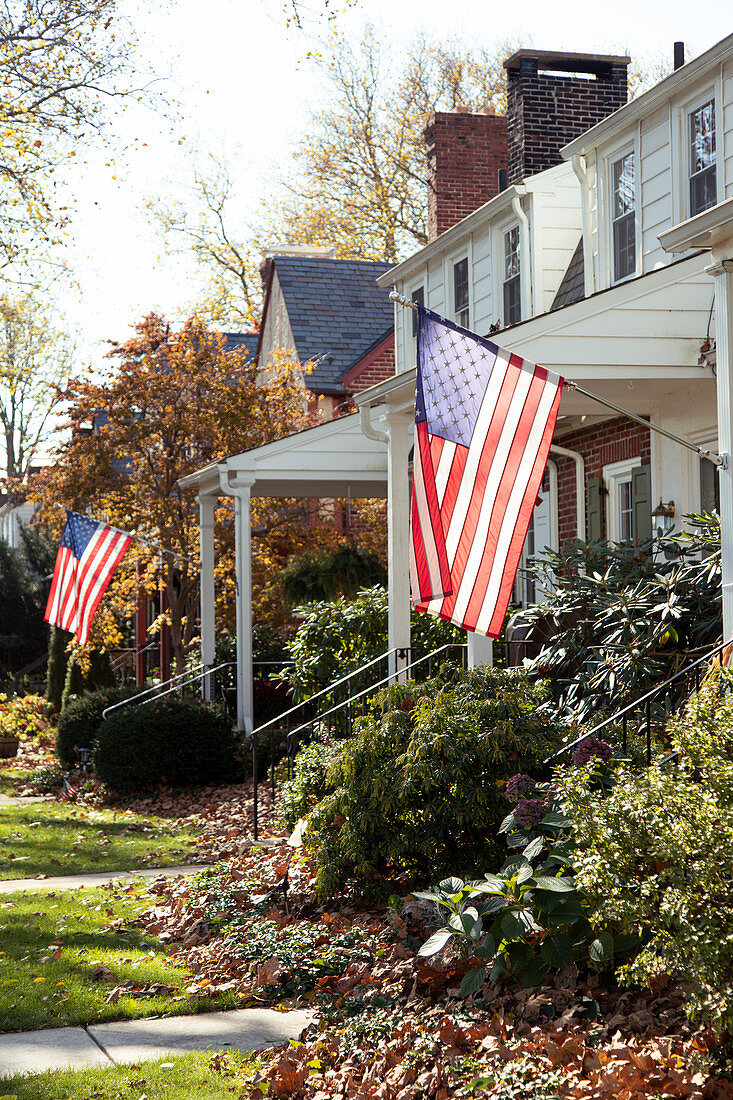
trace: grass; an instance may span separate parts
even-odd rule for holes
[[[175,1015],[235,1006],[236,1001],[231,993],[218,998],[185,992],[191,981],[190,971],[170,965],[160,942],[129,924],[152,901],[144,884],[139,882],[129,885],[39,894],[8,894],[0,897],[0,1031],[17,1031],[138,1018],[155,1015]],[[121,990],[117,988],[132,979],[138,990]]]
[[[169,866],[185,862],[197,838],[193,828],[184,829],[174,820],[143,816],[127,811],[102,810],[82,805],[47,802],[28,804],[19,802],[17,806],[0,806],[0,879],[28,878],[39,875],[57,875],[137,869],[148,866]]]
[[[213,1100],[236,1097],[256,1073],[262,1057],[254,1053],[212,1055],[207,1052],[196,1053],[127,1066],[117,1066],[95,1069],[49,1071],[43,1074],[2,1079],[0,1083],[0,1099],[13,1096],[17,1100],[127,1100],[137,1100],[144,1095],[149,1100]]]

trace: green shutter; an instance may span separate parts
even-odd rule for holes
[[[604,538],[604,489],[602,477],[589,478],[586,483],[586,541],[593,541]]]
[[[652,534],[651,468],[649,465],[636,467],[632,471],[632,531],[634,539],[641,540],[650,538]]]

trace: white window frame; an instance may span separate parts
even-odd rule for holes
[[[500,314],[503,327],[521,322],[524,318],[525,308],[523,285],[526,274],[523,269],[523,249],[522,226],[519,221],[515,220],[506,225],[501,232],[501,247],[499,257],[499,263],[501,290],[500,289],[501,310]],[[517,251],[519,263],[519,269],[517,275],[512,277],[518,279],[519,293],[519,318],[511,321],[505,316],[504,301],[504,289],[508,281],[506,277],[506,243],[508,235],[515,230],[517,234]]]
[[[472,292],[472,283],[471,256],[467,249],[450,258],[448,265],[449,276],[448,297],[451,304],[451,315],[455,323],[466,329],[470,329],[473,311]],[[468,314],[468,319],[462,319],[458,316],[460,311],[456,308],[455,293],[455,268],[462,261],[466,262],[467,273],[468,295],[466,310]]]
[[[620,285],[642,274],[642,216],[641,161],[639,133],[638,128],[632,133],[628,132],[599,156],[596,175],[596,187],[598,192],[597,235],[599,254],[599,271],[605,288]],[[631,151],[634,155],[635,172],[634,193],[635,219],[635,269],[632,274],[616,281],[614,273],[613,218],[613,165]]]
[[[616,285],[635,278],[639,270],[639,237],[641,232],[639,213],[639,188],[638,184],[639,168],[639,157],[634,143],[608,160],[609,218],[609,255],[610,285]],[[634,170],[633,218],[634,230],[634,259],[633,270],[628,274],[617,278],[615,268],[615,247],[614,230],[616,222],[614,215],[614,184],[613,175],[615,165],[630,155],[633,156]]]
[[[632,476],[632,471],[641,465],[641,459],[638,454],[636,457],[603,466],[602,475],[604,485],[608,492],[607,529],[609,541],[616,542],[622,541],[620,531],[620,511],[618,505],[618,491],[621,484],[631,482]]]
[[[722,112],[723,99],[721,78],[719,74],[712,82],[708,79],[705,84],[698,85],[694,92],[672,104],[670,117],[672,140],[671,156],[672,172],[673,214],[672,225],[690,218],[689,171],[689,116],[712,99],[715,105],[716,163],[716,204],[724,199],[724,165],[723,158],[724,140]]]

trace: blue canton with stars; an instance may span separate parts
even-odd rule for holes
[[[87,546],[99,528],[99,523],[75,512],[67,511],[67,520],[61,540],[61,546],[71,549],[77,559],[81,558]]]
[[[431,434],[464,446],[469,447],[482,401],[493,369],[498,348],[489,342],[468,334],[444,321],[423,307],[419,307],[417,342],[416,422],[425,421]]]

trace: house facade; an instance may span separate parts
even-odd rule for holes
[[[431,240],[415,254],[378,277],[378,283],[532,361],[550,368],[608,403],[604,405],[570,386],[564,389],[548,466],[525,549],[526,556],[578,537],[639,538],[652,534],[654,504],[664,501],[679,527],[685,514],[715,507],[722,493],[723,532],[733,547],[733,474],[693,450],[733,451],[733,394],[729,365],[733,339],[733,35],[627,103],[627,57],[521,50],[507,60],[508,115],[437,115],[427,130]],[[413,431],[416,341],[413,311],[397,305],[394,314],[395,372],[353,395],[359,413],[334,424],[329,463],[320,460],[314,438],[293,441],[288,460],[295,466],[300,452],[305,471],[294,471],[288,495],[296,495],[315,473],[322,485],[356,480],[355,431],[372,443],[370,475],[387,497],[389,546],[389,645],[395,652],[409,644],[409,464]],[[262,448],[192,478],[202,504],[226,483],[252,492],[279,460]],[[485,638],[467,636],[474,662],[491,656]],[[693,451],[649,429],[647,423],[684,438]],[[241,683],[246,694],[246,625],[243,619]],[[731,574],[728,620],[733,623],[733,578]],[[245,543],[238,567],[247,572]],[[520,589],[517,596],[526,603],[534,594]]]

